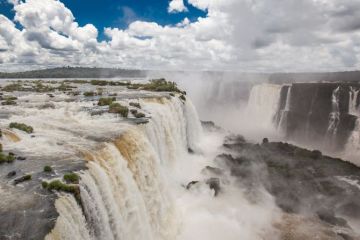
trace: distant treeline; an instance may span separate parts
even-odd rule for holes
[[[10,73],[0,72],[0,78],[104,78],[125,77],[133,78],[142,77],[146,77],[146,71],[138,70],[121,69],[103,68],[97,68],[75,67],[63,67],[61,68],[55,68],[49,69],[28,71],[20,72],[16,72]]]
[[[360,82],[360,71],[350,71],[346,72],[338,72],[316,73],[275,73],[270,75],[269,78],[269,82],[281,84],[281,83],[302,82]]]

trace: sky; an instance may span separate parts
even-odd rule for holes
[[[360,63],[360,0],[354,0],[60,0],[0,0],[0,71],[14,71],[52,67],[67,66],[103,67],[167,70],[217,70],[247,72],[292,72],[315,71],[339,71],[358,70]]]

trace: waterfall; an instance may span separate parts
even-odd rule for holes
[[[331,101],[332,106],[331,111],[329,115],[329,121],[327,131],[325,136],[327,141],[330,145],[329,144],[330,147],[334,146],[336,138],[337,131],[340,121],[339,101],[340,87],[339,85],[337,88],[335,88],[332,94]]]
[[[349,114],[351,114],[356,116],[360,115],[359,114],[357,107],[357,102],[359,91],[360,89],[355,89],[354,87],[350,86],[349,97]]]
[[[359,118],[360,114],[358,110],[357,102],[358,96],[360,89],[355,89],[354,87],[350,86],[349,97],[349,114],[356,116],[357,116],[357,120],[356,120],[354,129],[351,133],[349,137],[345,146],[345,155],[352,159],[357,160],[360,152],[360,120]]]
[[[124,133],[113,141],[105,143],[97,150],[86,150],[92,156],[88,156],[87,170],[81,172],[80,190],[82,202],[82,209],[72,196],[61,197],[55,202],[60,215],[52,232],[47,236],[47,240],[56,239],[102,239],[151,240],[174,239],[178,231],[176,212],[165,175],[164,166],[171,165],[187,153],[188,148],[196,150],[202,134],[202,129],[195,110],[189,99],[183,103],[179,98],[155,98],[141,99],[142,109],[151,114],[150,122],[144,125],[129,126]],[[67,211],[61,210],[67,207]],[[71,231],[67,230],[72,227]]]
[[[274,126],[273,120],[279,107],[280,100],[280,96],[282,85],[268,84],[260,84],[254,86],[251,91],[247,107],[247,113],[252,117],[254,121],[256,121],[264,127],[273,128]]]
[[[286,95],[286,100],[284,109],[280,110],[280,119],[277,127],[279,128],[277,129],[284,130],[284,128],[286,133],[286,130],[287,124],[288,114],[290,110],[291,102],[291,92],[292,86],[288,86],[287,92]]]

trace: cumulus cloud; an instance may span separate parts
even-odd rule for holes
[[[57,65],[75,65],[142,68],[151,69],[187,69],[253,71],[321,71],[358,69],[360,65],[360,2],[353,0],[227,0],[187,0],[188,4],[205,12],[206,16],[191,22],[187,17],[175,25],[161,25],[155,22],[130,20],[126,29],[108,27],[103,30],[108,39],[104,41],[98,41],[98,30],[90,23],[80,27],[70,10],[58,0],[25,0],[21,2],[14,1],[15,17],[13,21],[0,14],[0,68],[7,69],[11,66],[25,66],[29,64],[38,66]],[[173,0],[169,2],[169,12],[187,11],[183,1]],[[22,29],[16,28],[14,21],[21,25]]]
[[[187,9],[185,5],[184,6],[184,1],[182,0],[171,0],[169,4],[168,11],[168,12],[173,13],[179,12],[183,12],[187,11]]]

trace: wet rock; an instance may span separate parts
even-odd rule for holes
[[[208,184],[211,190],[212,188],[215,192],[215,196],[217,196],[220,191],[220,179],[218,178],[209,178],[206,182],[206,184]]]
[[[19,156],[15,159],[22,161],[26,160],[28,158],[21,156]]]
[[[10,171],[7,175],[8,178],[10,178],[16,175],[16,171],[14,170],[15,171]]]
[[[223,170],[219,168],[208,166],[207,165],[204,169],[203,168],[201,172],[202,174],[211,175],[222,175],[224,170]]]
[[[217,131],[223,130],[222,129],[222,128],[216,125],[214,122],[210,121],[201,121],[201,124],[203,128],[207,129],[207,130],[212,132]]]
[[[186,186],[187,191],[188,190],[195,185],[199,183],[199,181],[193,181],[189,182]]]
[[[188,153],[193,154],[194,152],[195,151],[191,148],[188,148]]]
[[[21,177],[14,180],[14,184],[16,185],[23,182],[31,180],[32,176],[30,175],[25,175]]]
[[[323,221],[333,225],[344,227],[348,227],[347,221],[345,219],[337,217],[335,217],[335,215],[333,211],[329,209],[322,209],[317,211],[317,216]]]

